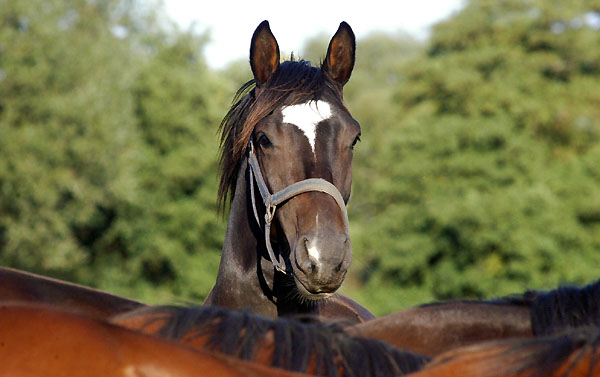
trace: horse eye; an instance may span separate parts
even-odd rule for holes
[[[355,145],[359,142],[360,142],[361,139],[360,138],[361,134],[357,135],[355,139],[353,141],[351,147],[351,149],[354,149]]]
[[[268,147],[272,146],[272,144],[269,139],[265,134],[261,134],[258,138],[257,143],[263,147]]]

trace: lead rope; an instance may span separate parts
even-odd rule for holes
[[[254,181],[256,183],[266,208],[265,219],[265,241],[268,253],[272,263],[276,269],[285,274],[288,272],[282,255],[276,258],[272,249],[270,238],[270,234],[271,224],[274,217],[277,205],[299,194],[311,191],[323,192],[333,197],[342,212],[346,232],[349,232],[349,225],[347,212],[344,200],[341,194],[333,184],[321,178],[312,178],[303,180],[295,183],[273,194],[270,193],[263,178],[258,161],[255,154],[252,141],[249,141],[249,149],[248,164],[250,168],[251,201],[255,218],[260,228],[260,223],[256,206],[254,192]]]

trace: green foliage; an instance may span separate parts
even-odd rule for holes
[[[216,129],[226,109],[231,89],[228,81],[206,69],[201,53],[205,37],[175,31],[168,33],[157,27],[150,14],[134,24],[128,21],[141,11],[125,1],[94,2],[53,0],[46,2],[42,10],[32,2],[11,1],[0,4],[0,193],[0,263],[80,282],[152,302],[168,301],[175,297],[202,300],[208,292],[216,274],[224,226],[215,209],[217,141]]]
[[[470,0],[462,11],[436,26],[426,46],[402,34],[374,34],[358,41],[357,64],[344,95],[353,114],[362,124],[363,138],[355,153],[353,193],[350,208],[354,263],[342,291],[379,315],[429,301],[459,297],[480,298],[554,287],[561,283],[581,284],[596,278],[600,260],[600,76],[600,4],[594,1]],[[150,11],[131,0],[47,0],[42,5],[30,0],[0,1],[0,263],[89,285],[153,303],[181,300],[203,301],[215,280],[226,225],[216,210],[218,127],[237,88],[251,77],[245,60],[218,72],[207,68],[201,52],[208,37],[161,26],[159,11]],[[317,63],[322,59],[330,36],[320,36],[308,42],[301,57]]]
[[[135,157],[136,134],[131,99],[125,92],[134,79],[124,41],[114,36],[109,29],[120,20],[113,20],[109,11],[110,3],[47,1],[42,8],[32,2],[8,0],[0,4],[0,245],[2,263],[41,272],[46,271],[62,276],[75,277],[77,269],[89,263],[93,256],[90,247],[111,220],[112,210],[119,202],[128,200],[137,183],[132,178],[131,162]]]
[[[153,41],[147,41],[146,47],[152,47],[153,54],[139,69],[137,78],[131,90],[141,143],[139,148],[140,158],[137,165],[136,177],[139,187],[135,198],[125,207],[114,230],[116,238],[127,240],[119,252],[127,254],[119,258],[109,257],[97,263],[107,266],[99,270],[96,279],[103,288],[115,290],[123,294],[138,296],[141,289],[143,299],[154,302],[170,301],[180,297],[200,301],[204,299],[214,280],[218,266],[224,223],[219,219],[215,204],[217,157],[216,128],[225,109],[227,91],[211,76],[200,55],[204,40],[189,34],[180,34],[173,41],[160,36]],[[133,273],[121,274],[124,266]],[[103,274],[110,274],[110,278],[105,278]]]

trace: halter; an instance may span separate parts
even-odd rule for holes
[[[249,157],[248,157],[252,206],[257,224],[261,225],[256,207],[254,191],[254,182],[256,182],[264,204],[266,208],[265,219],[265,241],[269,257],[274,267],[282,273],[287,274],[285,262],[281,254],[278,260],[275,256],[271,245],[270,234],[271,224],[274,217],[277,205],[293,197],[306,192],[314,191],[326,193],[333,197],[342,212],[346,232],[349,232],[349,225],[347,212],[344,200],[338,189],[331,183],[321,178],[312,178],[303,180],[292,184],[281,190],[271,194],[265,182],[257,159],[254,150],[252,140],[249,143]]]

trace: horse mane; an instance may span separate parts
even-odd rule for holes
[[[545,292],[530,292],[534,297],[531,308],[531,320],[533,333],[536,335],[549,335],[564,329],[586,326],[600,326],[600,280],[582,287],[563,286],[556,289]]]
[[[322,323],[315,319],[304,317],[299,320],[278,318],[274,319],[246,312],[226,310],[222,308],[206,306],[159,306],[144,308],[136,311],[131,315],[154,314],[165,324],[158,330],[157,335],[168,339],[177,340],[193,337],[206,337],[205,348],[217,352],[247,360],[252,360],[256,349],[263,344],[267,336],[272,336],[275,345],[271,362],[272,366],[298,372],[306,372],[309,362],[314,361],[316,366],[315,370],[326,376],[338,376],[340,364],[343,366],[344,376],[400,376],[420,369],[430,358],[397,349],[378,340],[349,336],[339,325]]]
[[[567,377],[577,368],[577,375],[592,376],[594,371],[600,367],[600,329],[596,327],[573,330],[552,336],[528,338],[516,338],[484,342],[458,348],[448,351],[436,357],[423,371],[426,376],[428,370],[447,365],[448,369],[452,369],[463,377],[521,376],[532,377],[556,376]],[[589,360],[589,366],[585,363]]]
[[[290,105],[319,100],[327,90],[343,104],[341,90],[329,81],[320,68],[311,66],[311,62],[303,60],[295,61],[292,56],[291,60],[282,63],[270,79],[259,88],[253,79],[244,84],[237,92],[234,98],[232,106],[222,121],[219,130],[221,134],[220,141],[220,179],[218,195],[219,208],[224,209],[226,202],[231,201],[235,193],[235,185],[239,168],[255,126],[261,120],[283,105]]]

